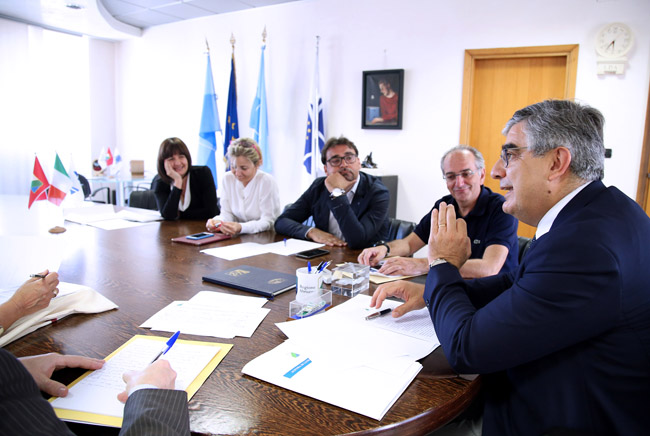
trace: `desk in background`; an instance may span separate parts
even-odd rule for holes
[[[103,358],[136,334],[163,335],[169,334],[138,328],[140,324],[172,301],[189,299],[202,289],[245,295],[239,291],[202,282],[201,277],[209,273],[242,264],[289,272],[306,265],[306,261],[295,257],[266,254],[233,261],[228,261],[200,253],[201,247],[172,243],[170,238],[202,231],[205,223],[195,221],[156,222],[136,228],[108,231],[66,222],[67,231],[59,236],[67,239],[69,253],[59,269],[60,280],[90,286],[117,304],[118,310],[92,315],[75,315],[30,334],[5,347],[17,356],[56,352]],[[264,306],[272,310],[251,338],[224,339],[181,334],[181,338],[234,344],[233,348],[189,403],[192,431],[199,434],[330,435],[354,433],[358,435],[382,434],[421,435],[436,429],[455,417],[469,405],[479,391],[480,379],[469,381],[455,376],[448,366],[440,348],[423,361],[424,368],[380,422],[244,375],[240,371],[247,362],[278,345],[286,339],[274,323],[287,321],[289,304],[296,294],[288,291]],[[234,244],[242,241],[264,243],[283,239],[271,231],[236,238],[206,247]],[[115,435],[117,429],[71,424],[76,434]],[[355,261],[359,251],[330,247],[330,258],[336,262]],[[60,381],[68,383],[80,375],[81,370],[67,369],[55,374]],[[336,295],[333,303],[338,304],[346,298]]]
[[[111,193],[110,203],[119,206],[126,206],[130,192],[137,189],[149,189],[154,176],[146,174],[140,177],[134,177],[128,172],[124,175],[119,174],[114,177],[92,177],[88,179],[90,181],[93,191],[101,187],[108,186]]]

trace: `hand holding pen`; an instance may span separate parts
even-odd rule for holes
[[[123,375],[123,379],[126,384],[125,390],[116,397],[124,404],[132,391],[142,384],[146,388],[175,389],[175,382],[177,374],[171,367],[170,363],[166,359],[158,360],[169,351],[176,341],[181,331],[177,331],[165,344],[165,345],[148,366],[144,370],[136,371],[126,371]]]
[[[151,364],[152,364],[157,361],[160,357],[164,355],[169,351],[176,341],[180,333],[180,331],[178,331],[172,335],[160,352],[156,356],[150,363]]]

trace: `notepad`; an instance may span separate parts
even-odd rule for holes
[[[117,400],[117,395],[124,390],[125,384],[121,377],[124,372],[130,370],[140,370],[146,367],[157,354],[168,338],[150,336],[136,335],[108,356],[102,369],[87,372],[69,385],[69,394],[62,398],[53,397],[49,400],[59,418],[68,421],[96,424],[121,428],[124,408],[124,404]],[[177,372],[176,389],[187,391],[188,399],[192,397],[232,347],[232,344],[223,344],[184,340],[179,339],[167,354],[162,358],[169,361],[173,369]]]

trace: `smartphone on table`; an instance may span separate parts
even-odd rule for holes
[[[305,259],[311,259],[317,257],[322,256],[329,253],[329,251],[327,250],[316,248],[318,249],[312,249],[297,253],[296,256],[297,257]]]
[[[198,240],[208,238],[214,236],[214,234],[213,233],[205,232],[200,232],[202,233],[198,233],[186,236],[187,239],[194,240]]]

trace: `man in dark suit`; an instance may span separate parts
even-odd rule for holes
[[[407,302],[392,312],[398,317],[415,308],[428,307],[442,346],[451,365],[459,372],[484,374],[484,403],[482,430],[484,435],[537,435],[548,434],[637,435],[647,434],[647,417],[650,400],[650,291],[647,268],[650,263],[650,219],[636,203],[614,187],[605,187],[601,180],[604,174],[603,117],[598,110],[569,101],[543,101],[516,112],[505,128],[506,142],[491,174],[506,192],[503,210],[536,228],[536,238],[516,272],[465,282],[458,272],[470,253],[464,220],[456,218],[454,209],[446,206],[433,213],[428,255],[430,266],[425,291],[417,293],[408,285],[400,289],[378,288],[371,304],[378,306],[389,295],[401,296]]]
[[[331,246],[342,246],[347,245],[354,249],[366,247],[386,238],[388,230],[389,191],[378,178],[360,172],[361,164],[358,157],[358,149],[351,141],[344,137],[329,139],[321,151],[321,158],[327,176],[316,179],[304,194],[277,218],[275,225],[276,232],[296,238],[308,239]],[[314,220],[315,226],[301,224],[311,216]]]
[[[76,367],[95,370],[103,366],[104,361],[80,356],[66,356],[54,353],[17,359],[4,349],[0,349],[0,430],[0,434],[7,435],[21,434],[30,435],[73,435],[67,426],[57,418],[50,404],[42,396],[40,390],[55,396],[66,396],[68,392],[66,387],[50,378],[54,370],[66,367]],[[189,435],[189,418],[187,406],[187,395],[185,391],[173,390],[176,374],[166,361],[161,359],[142,371],[124,373],[123,378],[127,384],[125,390],[118,397],[125,405],[123,423],[120,435],[152,435],[161,436]]]

